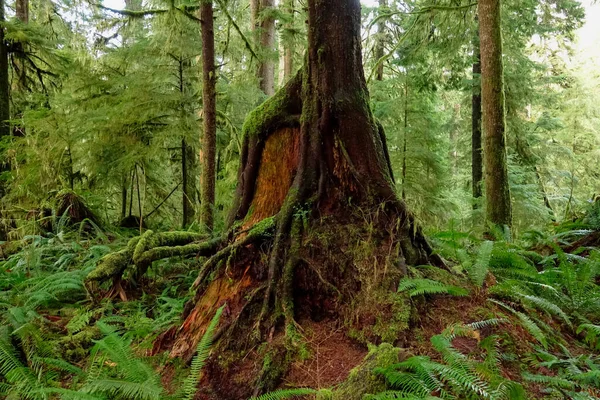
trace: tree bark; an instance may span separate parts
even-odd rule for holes
[[[260,58],[257,72],[257,76],[259,80],[259,88],[268,96],[272,96],[275,91],[275,63],[273,59],[275,40],[275,20],[273,15],[275,0],[260,0],[260,6],[258,15],[259,21],[259,38],[260,50],[259,54]]]
[[[383,58],[385,54],[385,43],[386,39],[385,24],[385,19],[382,17],[378,23],[378,33],[376,41],[375,60],[377,61]],[[383,81],[384,65],[383,61],[377,65],[376,76],[376,80]],[[387,7],[387,0],[379,0],[379,16],[382,16]]]
[[[238,184],[229,220],[226,244],[202,266],[194,286],[197,295],[185,308],[183,325],[166,332],[156,340],[155,352],[168,342],[172,357],[189,358],[217,307],[227,303],[228,315],[221,320],[223,336],[219,346],[249,349],[274,336],[280,321],[285,323],[284,335],[293,334],[300,308],[311,314],[323,312],[341,319],[357,294],[379,284],[382,291],[395,287],[406,266],[432,262],[443,267],[443,261],[435,255],[405,204],[396,194],[384,134],[371,113],[362,63],[360,0],[308,0],[308,51],[305,65],[285,86],[249,115],[244,125]],[[355,245],[374,233],[379,236],[374,247],[383,249],[375,258],[386,264],[384,268],[391,280],[367,283],[377,268],[371,257],[361,270]],[[209,380],[217,398],[242,399],[272,387],[259,377],[253,389],[245,382],[239,394],[219,393],[218,379],[226,379],[227,372],[215,367]],[[347,271],[340,272],[339,258],[349,258]],[[309,260],[316,254],[328,257],[313,264]],[[320,240],[329,234],[333,241]],[[315,239],[314,246],[305,244]],[[343,234],[332,233],[341,228]]]
[[[295,16],[295,7],[294,0],[285,0],[284,5],[284,11],[289,15],[289,19],[284,26],[285,33],[282,38],[283,46],[284,50],[283,55],[283,82],[287,82],[292,77],[294,70],[295,37],[293,32]]]
[[[10,135],[10,125],[8,121],[10,118],[10,111],[9,107],[10,103],[9,78],[8,50],[5,38],[4,29],[0,29],[0,138],[6,136]],[[4,0],[0,0],[0,23],[5,23],[5,4]]]
[[[503,83],[502,41],[501,28],[501,17],[500,0],[480,0],[479,5],[479,10],[481,61],[481,74],[483,125],[485,133],[484,144],[485,177],[486,197],[486,217],[489,224],[500,226],[512,226],[512,214],[510,192],[507,167],[507,156],[505,132],[505,97]]]
[[[482,195],[483,167],[482,133],[481,126],[482,115],[481,92],[481,64],[480,55],[479,36],[477,32],[473,40],[474,58],[472,69],[473,88],[472,99],[472,193],[475,200],[472,207],[475,209],[479,206],[477,201]]]
[[[18,85],[19,91],[23,92],[27,90],[27,82],[26,65],[24,52],[26,51],[25,47],[22,43],[18,43],[17,49],[16,53],[17,53],[16,61],[18,78]],[[16,16],[18,20],[25,24],[29,23],[29,0],[17,0],[15,4]]]
[[[201,224],[209,230],[213,230],[214,220],[215,185],[216,177],[215,165],[216,159],[216,78],[214,36],[213,5],[211,0],[203,0],[201,7],[202,60],[203,64],[203,130],[201,166],[201,203],[200,214]]]

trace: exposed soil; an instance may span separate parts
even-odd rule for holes
[[[288,374],[283,380],[282,387],[309,387],[318,389],[330,387],[340,383],[346,379],[351,369],[359,365],[367,353],[367,349],[350,339],[345,335],[343,327],[336,327],[335,321],[327,320],[319,323],[308,321],[302,324],[305,330],[306,347],[309,352],[308,358],[294,362]]]

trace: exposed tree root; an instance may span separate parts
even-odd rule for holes
[[[86,278],[87,283],[102,282],[112,279],[120,283],[127,268],[131,265],[135,265],[135,271],[132,275],[132,279],[135,283],[143,276],[152,262],[160,259],[178,256],[188,256],[192,255],[205,256],[212,254],[221,246],[224,240],[220,238],[207,240],[207,235],[188,232],[175,232],[155,233],[149,230],[141,236],[131,238],[125,249],[107,255],[101,259],[97,267]]]

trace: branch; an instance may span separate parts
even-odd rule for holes
[[[141,11],[137,11],[125,9],[121,10],[111,8],[104,6],[101,4],[94,4],[99,8],[105,10],[124,16],[135,18],[141,18],[148,15],[153,15],[165,13],[169,11],[164,9],[154,9]]]
[[[243,33],[240,28],[232,17],[228,11],[226,6],[223,4],[222,0],[218,0],[216,1],[220,4],[219,5],[225,14],[230,23],[234,26],[235,30],[237,31],[241,38],[245,43],[246,47],[251,53],[253,57],[254,58],[258,60],[259,58],[253,48],[250,42]]]
[[[181,184],[181,182],[174,187],[174,188],[163,201],[162,201],[149,213],[144,216],[143,219],[147,219],[148,218],[158,210],[171,196],[179,187]]]
[[[419,15],[436,11],[449,11],[447,12],[459,11],[473,7],[477,6],[478,2],[475,2],[460,6],[454,6],[432,5],[423,7],[418,10],[414,11],[398,11],[380,15],[375,18],[369,25],[368,29],[378,22],[382,19],[388,19],[396,15]]]

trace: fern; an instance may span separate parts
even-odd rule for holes
[[[476,259],[474,264],[466,269],[469,277],[473,283],[479,287],[483,286],[483,284],[488,273],[489,267],[490,262],[494,246],[494,242],[490,241],[486,241],[480,245]]]
[[[400,281],[398,288],[398,292],[408,292],[409,296],[412,297],[426,295],[446,294],[454,296],[466,296],[470,293],[466,289],[455,286],[445,284],[441,282],[428,279],[417,279],[405,278]]]
[[[520,321],[522,326],[540,343],[545,347],[547,347],[547,341],[546,337],[538,325],[527,315],[515,309],[500,301],[493,299],[487,299],[491,302],[499,305],[512,313],[517,316]]]
[[[192,362],[189,374],[184,381],[183,386],[184,400],[193,400],[196,392],[196,388],[199,382],[201,371],[209,355],[213,340],[213,338],[225,305],[222,305],[217,311],[202,338],[198,344],[196,350],[196,355]]]
[[[260,396],[256,397],[252,397],[251,400],[278,400],[289,399],[306,396],[317,394],[318,392],[317,390],[305,388],[298,388],[296,389],[288,389],[280,390],[264,394]]]

